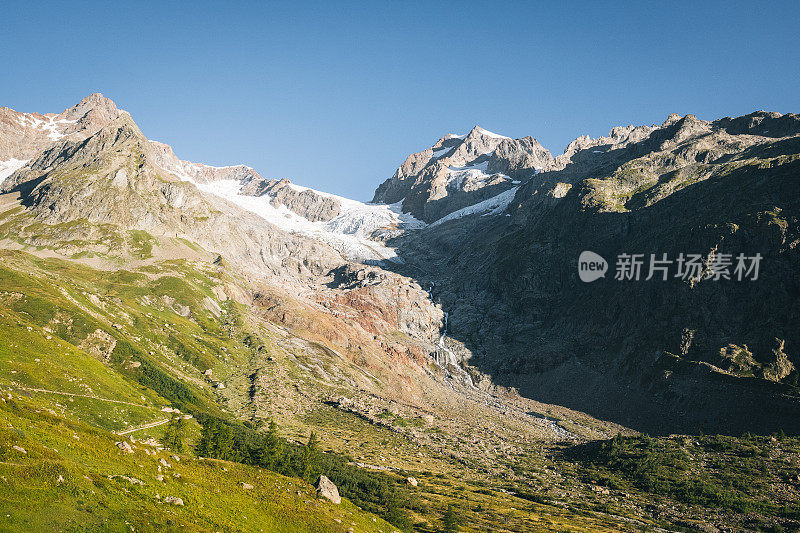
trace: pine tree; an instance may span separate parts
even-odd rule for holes
[[[301,466],[303,479],[310,483],[317,473],[319,458],[319,440],[316,435],[312,430],[307,443],[304,447],[301,456]]]
[[[234,437],[232,429],[227,425],[215,419],[209,419],[203,426],[201,433],[201,438],[196,450],[198,455],[225,460],[236,461],[240,458],[234,445]]]
[[[271,419],[269,423],[269,428],[264,439],[263,456],[262,464],[266,467],[272,469],[276,468],[280,461],[283,451],[282,443],[278,434],[278,425]]]
[[[460,529],[460,519],[457,513],[455,506],[452,504],[450,504],[444,514],[442,519],[444,527],[443,530],[444,533],[457,533]]]
[[[182,415],[177,414],[173,414],[161,439],[161,444],[166,448],[179,453],[185,452],[186,448],[185,442],[186,422]]]

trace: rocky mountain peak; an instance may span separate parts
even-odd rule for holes
[[[66,120],[81,120],[88,116],[95,120],[100,120],[107,122],[116,118],[121,112],[116,105],[111,99],[105,97],[100,93],[95,93],[83,98],[79,103],[61,113]]]
[[[489,137],[503,139],[511,139],[510,137],[504,136],[487,130],[483,128],[479,125],[475,125],[470,132],[468,136],[472,135],[479,136]]]
[[[661,127],[665,127],[670,126],[681,120],[682,116],[676,113],[671,113],[663,123]]]
[[[403,202],[403,211],[427,222],[432,222],[459,210],[481,203],[509,190],[521,180],[527,179],[538,171],[550,169],[553,163],[552,155],[537,141],[531,137],[515,139],[491,132],[476,124],[466,135],[448,134],[440,138],[432,147],[409,156],[389,180],[380,185],[374,195],[374,202],[383,203]]]
[[[29,160],[46,147],[67,138],[74,140],[86,139],[125,113],[118,109],[114,102],[97,92],[84,98],[77,104],[58,113],[25,113],[6,108],[0,108],[0,161],[12,159]]]

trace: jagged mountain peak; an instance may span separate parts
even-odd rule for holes
[[[113,101],[99,93],[93,93],[85,97],[77,104],[67,109],[62,113],[67,119],[76,120],[80,119],[91,113],[98,117],[102,117],[110,120],[117,117],[121,112]]]
[[[374,202],[393,204],[402,200],[403,211],[427,222],[432,222],[506,192],[519,182],[544,169],[549,169],[553,163],[552,155],[533,137],[514,139],[489,131],[476,124],[466,135],[448,134],[440,138],[432,147],[410,155],[396,171],[392,177],[379,186],[374,195]]]
[[[675,123],[680,120],[681,120],[682,116],[677,113],[672,113],[668,115],[668,116],[662,124],[662,127],[666,127],[671,125]]]
[[[114,102],[97,92],[84,98],[78,103],[58,113],[29,113],[21,112],[5,107],[0,109],[0,162],[12,159],[27,161],[47,147],[64,139],[79,140],[85,139],[126,113],[118,109]]]
[[[468,135],[469,136],[483,136],[495,138],[500,139],[507,139],[511,140],[511,137],[506,136],[492,132],[483,128],[479,125],[476,124],[472,129]]]

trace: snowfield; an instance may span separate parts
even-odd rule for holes
[[[327,222],[313,222],[301,216],[282,205],[272,205],[272,198],[268,195],[258,197],[240,194],[241,184],[238,180],[222,180],[205,183],[198,182],[180,169],[175,170],[165,169],[185,181],[191,182],[202,191],[224,199],[259,216],[284,231],[302,234],[328,244],[348,259],[360,262],[390,260],[398,260],[395,250],[381,242],[369,238],[375,230],[387,228],[418,229],[425,227],[425,223],[416,219],[411,215],[402,213],[400,204],[385,205],[364,203],[292,184],[297,191],[310,190],[321,195],[336,199],[340,202],[341,212],[338,216]]]
[[[518,187],[514,187],[495,196],[478,203],[453,212],[437,220],[429,225],[431,227],[436,226],[445,222],[462,218],[467,216],[474,215],[489,216],[501,214],[513,200]]]
[[[0,184],[7,178],[17,170],[25,166],[30,160],[20,160],[12,158],[6,161],[0,161]]]
[[[349,260],[361,262],[390,260],[401,261],[394,249],[373,237],[376,231],[390,229],[416,230],[472,215],[490,216],[502,213],[513,199],[518,186],[477,204],[453,212],[429,225],[402,211],[402,202],[391,204],[379,204],[365,203],[291,183],[290,187],[300,192],[309,190],[321,196],[336,200],[340,206],[340,214],[329,221],[311,221],[282,205],[273,205],[271,195],[253,196],[240,194],[242,183],[235,179],[206,182],[199,182],[186,172],[206,166],[201,164],[182,162],[179,167],[163,169],[186,181],[190,182],[203,192],[216,196],[255,214],[284,231],[301,234],[328,244]],[[447,185],[461,188],[465,179],[483,181],[493,176],[486,173],[488,162],[463,167],[449,167],[450,181]]]

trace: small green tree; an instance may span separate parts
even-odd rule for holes
[[[442,519],[443,525],[443,533],[458,533],[460,530],[460,518],[458,514],[454,504],[450,504],[444,514]]]
[[[282,442],[278,434],[278,426],[274,421],[270,420],[267,432],[259,435],[255,442],[248,446],[250,464],[261,466],[273,471],[278,471],[280,468],[283,452]],[[259,425],[263,426],[263,422]]]
[[[319,461],[319,440],[315,432],[312,431],[310,435],[307,443],[304,447],[301,456],[301,466],[302,476],[307,482],[311,483],[313,477],[315,477],[317,473]]]
[[[166,448],[179,453],[185,452],[186,448],[185,440],[186,426],[186,422],[182,415],[177,414],[173,414],[160,441],[162,445]]]
[[[271,469],[275,468],[280,461],[280,458],[283,452],[283,448],[281,440],[278,434],[278,427],[274,420],[270,420],[269,427],[264,440],[264,453],[265,457],[264,466]]]

